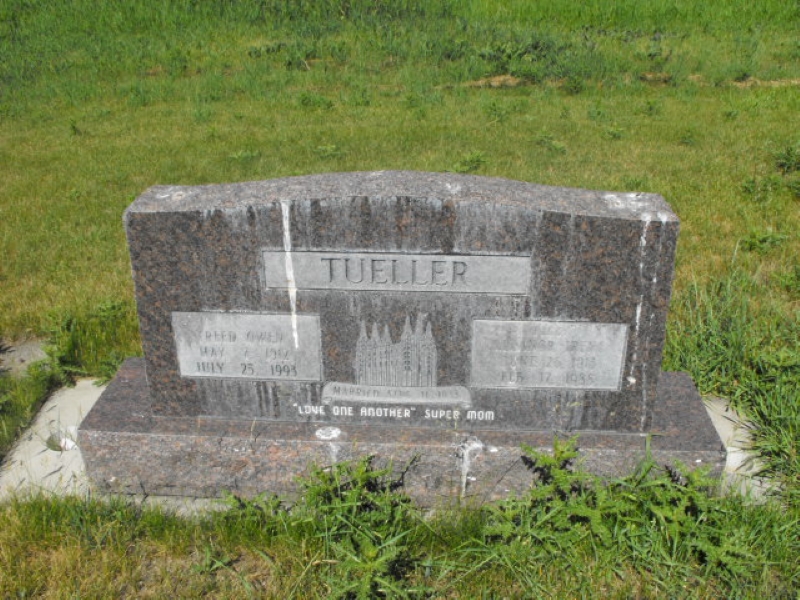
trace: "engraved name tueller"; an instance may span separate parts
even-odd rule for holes
[[[326,265],[330,283],[371,284],[430,286],[454,287],[467,285],[466,276],[468,266],[466,262],[450,259],[438,260],[402,259],[338,258],[328,257],[319,259]]]

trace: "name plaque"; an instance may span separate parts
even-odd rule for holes
[[[529,290],[530,257],[512,256],[373,253],[312,252],[306,251],[290,252],[262,250],[266,288],[288,289],[351,290],[466,293],[527,294]]]
[[[319,316],[313,315],[298,315],[208,312],[172,312],[172,324],[181,377],[201,377],[206,378],[293,381],[321,381],[323,377]]]
[[[610,324],[577,322],[474,320],[473,324],[471,386],[486,388],[537,389],[596,390],[619,391],[621,384],[628,328],[627,324]]]

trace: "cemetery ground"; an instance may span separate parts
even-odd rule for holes
[[[570,2],[522,3],[354,2],[202,4],[129,2],[124,8],[90,3],[8,2],[0,11],[0,336],[7,343],[29,337],[47,339],[48,360],[33,365],[23,378],[0,374],[0,456],[4,455],[49,391],[77,376],[110,377],[123,357],[141,353],[121,213],[149,185],[231,182],[328,171],[399,169],[476,173],[555,185],[662,193],[682,220],[664,369],[689,371],[703,394],[724,396],[754,424],[754,445],[777,492],[763,504],[716,494],[713,484],[683,468],[646,463],[627,478],[603,484],[563,466],[570,448],[554,460],[537,454],[538,479],[526,496],[482,507],[450,507],[428,515],[404,500],[377,467],[364,463],[317,472],[298,501],[227,499],[228,510],[183,519],[121,500],[34,498],[0,505],[0,594],[4,596],[87,596],[456,597],[594,596],[599,597],[795,597],[800,584],[800,323],[800,136],[796,128],[800,106],[800,10],[795,3],[726,1],[721,7],[692,2]]]

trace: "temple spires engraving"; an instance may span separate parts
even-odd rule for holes
[[[381,333],[377,322],[373,322],[370,336],[367,335],[367,326],[364,320],[360,322],[359,336],[356,345],[356,352],[354,367],[356,383],[362,385],[422,387],[432,387],[437,385],[437,350],[430,323],[425,314],[419,314],[412,330],[410,316],[406,318],[399,342],[393,342],[387,323]]]

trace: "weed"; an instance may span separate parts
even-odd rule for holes
[[[795,172],[800,171],[800,143],[789,145],[782,149],[774,153],[774,162],[777,169],[784,175]]]
[[[555,37],[541,32],[533,32],[524,37],[497,35],[488,45],[478,51],[478,56],[488,64],[489,75],[511,75],[535,82],[540,82],[559,73],[559,64],[566,51],[567,46]]]
[[[624,136],[624,130],[620,127],[614,126],[604,128],[604,135],[609,139],[613,141],[621,140]]]
[[[308,43],[302,42],[298,42],[290,46],[286,50],[286,57],[283,65],[289,70],[303,70],[307,71],[311,70],[310,61],[319,57],[318,51],[316,43],[312,41]]]
[[[640,191],[646,190],[649,186],[649,179],[645,176],[626,176],[622,178],[622,184],[623,188],[627,190]]]
[[[773,175],[765,177],[749,177],[742,185],[742,191],[752,199],[755,203],[765,203],[771,200],[776,192],[782,187],[782,181],[778,176]]]
[[[748,252],[756,252],[760,254],[764,254],[781,245],[788,239],[787,235],[778,233],[771,230],[755,230],[750,232],[747,236],[739,241],[739,247]]]
[[[339,463],[325,469],[317,468],[303,482],[304,512],[310,512],[314,534],[323,540],[327,559],[334,566],[326,579],[331,586],[333,595],[337,597],[370,598],[404,594],[404,581],[413,570],[416,559],[409,537],[418,526],[419,516],[406,496],[399,493],[405,474],[414,461],[395,477],[390,467],[376,470],[372,456],[353,463]]]
[[[586,86],[583,77],[576,75],[571,75],[563,82],[563,88],[566,93],[570,95],[577,95],[584,91]]]
[[[686,128],[680,133],[679,140],[679,144],[686,146],[693,146],[697,145],[699,137],[698,131],[693,128]]]
[[[314,92],[304,91],[299,95],[299,103],[301,107],[316,109],[331,109],[334,105],[333,101],[323,95]]]
[[[647,99],[641,110],[641,114],[651,117],[658,116],[663,113],[663,101],[659,99]]]
[[[792,269],[784,273],[779,273],[775,275],[775,277],[779,285],[788,292],[796,295],[800,294],[800,264],[795,264]]]
[[[491,124],[501,123],[506,122],[510,114],[510,108],[494,99],[493,99],[483,107],[484,114],[485,114]]]
[[[487,161],[486,155],[482,152],[478,151],[474,151],[462,156],[460,160],[451,168],[453,172],[466,174],[475,172],[485,165]]]
[[[566,146],[562,143],[556,140],[552,134],[542,131],[537,137],[535,141],[536,144],[556,154],[565,154],[567,150]]]
[[[275,535],[287,529],[288,525],[289,510],[283,500],[274,495],[263,494],[250,498],[245,498],[229,493],[224,493],[223,498],[228,508],[221,516],[223,524],[230,527],[234,525],[241,530],[257,531],[271,535]]]
[[[198,573],[213,573],[221,569],[229,569],[234,561],[227,553],[222,550],[215,548],[212,543],[203,548],[203,555],[200,562],[192,566],[193,570]]]
[[[590,120],[598,122],[606,120],[608,117],[608,113],[602,106],[599,102],[596,102],[591,105],[587,111],[587,115]]]
[[[278,53],[285,49],[287,46],[286,42],[281,41],[277,41],[255,46],[248,47],[247,56],[253,59],[257,59],[274,54]]]

